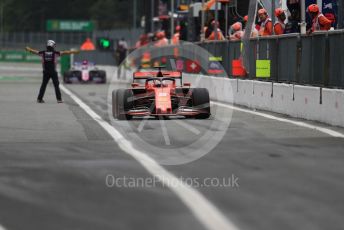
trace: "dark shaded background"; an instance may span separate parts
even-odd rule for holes
[[[127,28],[133,26],[133,14],[133,1],[129,0],[0,0],[0,7],[4,5],[4,13],[3,17],[4,31],[45,31],[45,21],[48,19],[64,19],[87,20],[94,20],[98,29],[103,30],[118,28]],[[137,0],[137,9],[136,25],[139,25],[141,17],[144,13],[143,9],[144,1]]]

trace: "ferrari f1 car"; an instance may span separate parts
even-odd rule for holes
[[[182,83],[182,73],[175,71],[162,71],[159,68],[159,71],[147,72],[135,72],[133,75],[133,81],[130,88],[126,89],[117,89],[112,92],[112,108],[114,118],[121,120],[130,119],[134,117],[143,117],[150,116],[159,117],[182,116],[187,118],[206,119],[210,117],[210,104],[209,93],[206,88],[191,88],[191,83]]]
[[[84,62],[75,62],[71,69],[70,70],[65,72],[63,78],[64,83],[77,83],[75,82],[83,83],[87,83],[91,82],[98,83],[106,83],[106,72],[97,68],[94,63],[86,61],[82,61]]]

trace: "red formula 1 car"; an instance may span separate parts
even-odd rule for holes
[[[113,116],[119,120],[130,119],[134,116],[153,116],[157,117],[161,116],[165,117],[174,116],[183,116],[188,118],[193,117],[197,119],[207,119],[210,115],[210,103],[208,90],[204,88],[191,88],[189,83],[182,83],[182,73],[174,71],[162,71],[160,67],[159,70],[154,72],[135,72],[133,75],[133,80],[132,87],[128,89],[117,89],[112,92],[112,96]]]

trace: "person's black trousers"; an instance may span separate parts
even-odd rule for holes
[[[40,89],[38,97],[38,100],[42,100],[44,96],[47,85],[51,77],[55,90],[56,98],[57,100],[61,100],[61,93],[59,88],[59,84],[58,75],[56,71],[48,72],[49,71],[44,71],[43,74],[43,80]]]

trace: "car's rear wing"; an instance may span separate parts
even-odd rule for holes
[[[159,72],[155,71],[156,72],[134,72],[133,75],[133,79],[145,79],[157,77],[161,77],[176,78],[182,78],[182,73],[178,71],[161,71],[162,75],[158,76]]]
[[[84,64],[81,62],[74,62],[74,64],[73,62],[74,66],[81,66]],[[88,62],[87,65],[90,66],[95,66],[95,63],[93,62]]]

